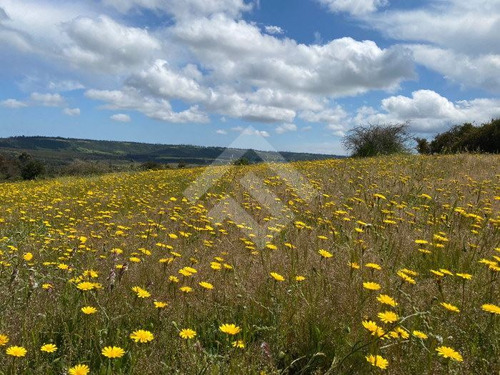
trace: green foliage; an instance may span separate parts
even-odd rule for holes
[[[32,180],[44,174],[45,170],[45,167],[43,163],[38,160],[30,160],[21,166],[21,177],[25,180]]]
[[[359,157],[367,157],[381,155],[387,155],[391,154],[404,153],[409,151],[408,143],[411,138],[408,131],[408,124],[379,124],[375,125],[371,124],[367,126],[359,126],[350,130],[343,140],[343,144],[346,149],[351,152],[352,156]]]
[[[4,179],[8,180],[13,179],[20,175],[20,168],[19,161],[16,159],[4,155],[0,155],[0,179]]]
[[[240,158],[233,162],[234,165],[249,165],[250,163],[250,162],[247,158],[243,157],[241,158]]]
[[[429,142],[424,138],[420,138],[416,137],[415,140],[417,143],[416,150],[417,148],[418,153],[423,154],[430,154],[431,152],[431,150]]]
[[[140,167],[141,170],[157,170],[162,169],[162,165],[160,163],[152,161],[148,161],[141,164]]]
[[[445,153],[470,152],[477,152],[496,153],[500,152],[500,118],[479,126],[474,126],[468,122],[461,125],[457,125],[445,132],[438,134],[430,144],[431,153]]]

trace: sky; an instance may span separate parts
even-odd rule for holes
[[[429,139],[457,123],[472,122],[478,125],[500,116],[500,0],[146,0],[0,0],[0,136],[35,135],[209,146],[228,146],[237,138],[252,147],[253,139],[264,138],[271,149],[287,151],[345,154],[341,141],[348,130],[359,125],[408,123],[412,133]]]

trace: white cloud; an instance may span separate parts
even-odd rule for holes
[[[4,107],[15,109],[26,107],[27,107],[27,104],[24,102],[14,99],[7,99],[1,102],[0,101],[0,105]]]
[[[272,25],[268,25],[264,27],[266,33],[275,35],[276,34],[283,34],[284,32],[284,31],[281,27]]]
[[[119,109],[139,111],[148,117],[165,122],[182,123],[190,122],[197,123],[201,123],[208,122],[208,116],[199,110],[197,106],[193,106],[184,111],[178,112],[173,111],[170,103],[166,100],[142,95],[139,91],[131,87],[126,87],[122,90],[98,90],[92,89],[85,92],[87,98],[107,102],[102,108],[115,110]]]
[[[95,16],[96,12],[94,8],[89,2],[63,1],[54,2],[49,0],[25,0],[21,1],[13,0],[2,0],[2,6],[8,18],[2,20],[2,24],[0,27],[0,45],[6,44],[15,49],[24,53],[34,53],[43,58],[47,58],[57,62],[61,55],[61,46],[69,41],[61,28],[62,24],[78,17],[87,16]]]
[[[251,127],[244,128],[240,126],[236,127],[231,128],[232,131],[238,132],[243,135],[252,136],[264,137],[265,138],[270,137],[270,135],[267,131],[263,131],[255,129]]]
[[[217,131],[216,129],[216,134],[222,135],[226,135],[227,133],[227,131],[222,129],[218,129]]]
[[[402,80],[414,77],[412,58],[409,50],[399,47],[381,49],[372,41],[357,41],[351,38],[344,38],[333,40],[323,45],[304,45],[287,38],[281,39],[262,34],[259,28],[242,20],[236,21],[219,14],[209,19],[202,18],[175,25],[172,32],[189,47],[203,65],[211,70],[210,79],[233,86],[266,88],[304,94],[335,96],[355,95],[374,89],[395,89]]]
[[[65,108],[63,111],[63,113],[69,116],[79,116],[80,114],[80,109],[78,108]]]
[[[126,13],[132,10],[143,8],[158,11],[163,11],[172,14],[178,18],[190,18],[204,16],[209,16],[218,13],[224,13],[232,17],[237,17],[243,12],[252,9],[252,3],[246,3],[242,0],[155,0],[104,0],[103,2],[108,5],[114,7],[121,12]]]
[[[373,15],[367,18],[373,26],[389,36],[398,40],[421,42],[426,42],[444,47],[450,48],[458,52],[470,54],[500,53],[500,45],[498,41],[498,32],[500,24],[500,0],[485,1],[443,0],[431,6],[408,10],[395,10]]]
[[[295,124],[289,123],[284,123],[286,124],[279,125],[275,130],[277,134],[282,134],[288,132],[293,132],[297,131],[297,127]]]
[[[160,50],[161,45],[159,41],[143,29],[121,25],[107,16],[101,16],[96,19],[79,17],[65,25],[65,31],[73,43],[63,49],[63,54],[75,66],[93,70],[98,72],[117,73],[130,71],[131,69],[139,67],[153,56],[155,52]]]
[[[349,38],[335,39],[323,45],[305,45],[288,38],[278,37],[268,33],[280,34],[283,30],[277,26],[260,27],[239,17],[254,6],[255,2],[240,0],[107,0],[96,4],[63,2],[59,7],[47,0],[17,2],[13,0],[5,0],[7,18],[1,22],[10,22],[9,26],[31,51],[51,63],[56,62],[55,70],[77,73],[68,77],[63,74],[48,74],[29,91],[41,92],[45,90],[60,92],[98,86],[102,88],[113,87],[115,90],[87,90],[87,97],[104,101],[107,108],[138,111],[149,117],[169,122],[209,122],[208,113],[258,122],[291,123],[301,111],[321,112],[329,108],[325,96],[330,98],[363,93],[374,89],[393,90],[403,81],[414,76],[411,52],[401,47],[381,48],[371,41],[359,41]],[[145,9],[152,10],[160,16],[165,12],[174,16],[168,24],[152,29],[129,26],[124,22]],[[170,106],[174,100],[188,105],[188,109],[176,113]],[[129,15],[120,17],[111,7]]]
[[[63,80],[59,81],[55,80],[51,80],[47,85],[47,89],[52,90],[50,91],[63,92],[72,91],[80,89],[84,89],[85,87],[84,85],[77,81],[69,80]]]
[[[500,91],[500,45],[498,41],[498,28],[500,24],[500,0],[444,0],[412,10],[384,9],[388,0],[318,0],[331,11],[348,13],[405,44],[383,48],[373,42],[342,38],[323,42],[318,32],[315,44],[306,45],[282,36],[284,30],[274,25],[263,26],[241,19],[241,15],[253,7],[256,1],[232,0],[104,0],[100,2],[54,2],[46,0],[3,0],[0,15],[0,45],[6,50],[15,50],[22,56],[40,56],[46,65],[54,66],[54,73],[47,73],[29,92],[33,92],[29,105],[59,106],[69,111],[63,98],[57,93],[90,87],[111,88],[85,91],[88,98],[104,102],[102,108],[118,111],[137,111],[151,118],[167,122],[209,122],[209,114],[258,122],[277,123],[276,132],[292,131],[280,124],[292,124],[298,118],[311,123],[323,123],[328,131],[338,136],[351,125],[363,120],[400,121],[410,119],[415,128],[430,131],[441,128],[446,122],[478,121],[497,114],[498,102],[495,98],[452,102],[434,92],[426,90],[415,91],[411,96],[392,96],[382,101],[380,108],[362,107],[352,116],[333,102],[335,98],[362,94],[374,90],[392,91],[398,89],[401,82],[414,78],[414,61],[463,86],[475,86],[495,92]],[[168,18],[168,23],[150,28],[129,26],[144,9],[153,11],[157,16]],[[27,103],[2,101],[4,107],[23,107]],[[176,113],[171,103],[188,108]]]
[[[139,73],[133,75],[127,79],[126,84],[137,89],[157,97],[161,97],[167,99],[173,99],[173,98],[185,100],[190,102],[207,100],[208,94],[208,90],[202,88],[196,80],[188,77],[180,72],[176,72],[169,67],[168,63],[164,60],[157,60],[151,67]],[[186,70],[189,75],[200,78],[201,73],[192,65]]]
[[[315,112],[313,111],[305,111],[300,114],[299,117],[306,121],[316,123],[337,124],[341,123],[345,120],[348,115],[346,111],[342,107],[338,105],[334,105],[333,107],[323,110]]]
[[[382,100],[380,111],[370,107],[363,107],[359,109],[357,115],[352,121],[357,124],[378,123],[399,123],[409,121],[411,130],[424,133],[433,133],[441,131],[451,124],[460,124],[466,122],[473,122],[482,123],[492,120],[490,119],[500,117],[500,99],[477,99],[452,102],[446,98],[431,90],[420,90],[412,93],[412,97],[401,96],[392,96]]]
[[[387,0],[317,0],[322,4],[326,6],[331,12],[345,12],[349,13],[353,15],[363,15],[369,13],[375,12],[380,8],[385,6],[390,2]]]
[[[442,74],[448,79],[466,86],[473,87],[481,87],[492,92],[500,92],[500,54],[493,54],[470,56],[450,50],[423,45],[415,45],[410,47],[413,51],[415,59],[418,63]]]
[[[498,73],[500,64],[500,45],[498,38],[500,27],[500,0],[482,0],[469,1],[463,0],[443,0],[430,5],[408,10],[391,10],[366,16],[364,20],[370,25],[390,37],[399,41],[416,43],[411,47],[417,62],[444,75],[448,79],[464,86],[481,88],[494,92],[500,92]]]
[[[345,135],[345,131],[351,124],[352,119],[350,118],[348,113],[339,105],[334,105],[330,107],[330,108],[316,112],[312,111],[306,111],[302,112],[299,116],[303,120],[314,123],[322,123],[326,124],[326,129],[330,131],[334,136],[341,137]],[[305,128],[302,130],[309,130],[312,128],[308,127],[307,129]]]
[[[36,103],[36,104],[49,107],[55,107],[62,106],[66,103],[65,102],[64,98],[59,94],[55,94],[47,93],[43,94],[41,93],[35,92],[30,95],[30,99]]]
[[[288,108],[296,110],[321,110],[324,106],[324,100],[315,95],[311,94],[267,88],[260,88],[255,91],[242,94],[246,99],[252,103],[281,108]]]
[[[293,120],[296,114],[294,110],[273,105],[256,103],[251,102],[246,94],[240,94],[228,87],[222,87],[215,90],[211,90],[209,99],[205,104],[209,110],[236,118],[241,118],[249,121],[264,122],[289,122]]]
[[[326,129],[330,131],[332,135],[336,136],[337,137],[343,137],[346,133],[345,131],[347,127],[346,124],[328,124],[326,127]]]
[[[131,120],[130,116],[126,114],[124,114],[118,113],[120,114],[115,114],[109,117],[114,121],[119,122],[130,122]]]

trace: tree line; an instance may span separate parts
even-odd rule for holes
[[[495,119],[479,126],[468,123],[453,126],[448,130],[438,134],[430,140],[413,136],[410,132],[408,123],[398,124],[381,124],[355,127],[349,131],[343,139],[343,146],[355,157],[363,157],[401,153],[410,153],[414,148],[421,154],[438,154],[467,152],[484,153],[500,153],[500,119]]]

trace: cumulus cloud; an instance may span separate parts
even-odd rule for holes
[[[339,105],[335,105],[330,108],[324,110],[313,112],[315,111],[305,111],[301,113],[299,117],[306,121],[316,123],[321,123],[334,124],[336,125],[341,123],[345,120],[348,115],[346,111]]]
[[[217,131],[216,129],[216,134],[222,135],[226,135],[227,133],[227,131],[222,129],[218,129]]]
[[[79,116],[80,114],[80,109],[78,108],[65,108],[63,111],[63,113],[69,116]]]
[[[353,15],[363,15],[369,13],[375,12],[380,8],[388,5],[389,1],[387,0],[317,0],[322,4],[328,8],[332,12],[345,12],[349,13]]]
[[[444,49],[425,45],[410,46],[418,63],[442,74],[445,78],[466,86],[473,87],[481,87],[492,92],[500,92],[500,54],[491,54],[471,56],[462,53],[458,53],[448,49]]]
[[[0,45],[4,44],[8,45],[15,50],[25,53],[34,53],[44,58],[48,58],[57,61],[61,56],[61,46],[69,41],[61,28],[62,24],[76,18],[83,16],[95,16],[95,9],[87,2],[66,1],[56,2],[48,0],[25,0],[21,1],[11,0],[2,0],[2,6],[8,18],[1,20],[0,31]]]
[[[327,131],[328,129],[332,135],[339,137],[343,137],[346,133],[347,124],[328,124],[326,127]]]
[[[295,124],[291,123],[284,123],[286,124],[279,125],[275,130],[277,134],[282,134],[288,132],[293,132],[297,131],[297,127]]]
[[[270,35],[261,34],[259,28],[242,20],[236,21],[219,14],[209,19],[202,18],[175,25],[173,31],[177,37],[185,43],[203,64],[211,69],[211,78],[221,82],[250,87],[263,87],[308,94],[334,96],[355,95],[374,89],[395,89],[402,80],[413,78],[414,74],[411,52],[403,47],[379,48],[373,41],[357,41],[351,38],[335,39],[324,45],[302,45],[290,39],[278,39]]]
[[[16,109],[20,108],[27,107],[27,104],[24,102],[14,99],[7,99],[0,102],[0,104],[1,106],[9,108]]]
[[[154,52],[159,50],[161,46],[160,42],[143,29],[121,25],[107,16],[101,16],[96,19],[84,17],[79,17],[65,25],[65,31],[73,43],[63,50],[63,54],[70,62],[76,66],[101,72],[117,72],[128,71],[132,68],[140,67],[143,63],[151,58]]]
[[[100,2],[54,2],[46,0],[3,0],[0,10],[0,47],[43,57],[45,63],[59,62],[58,67],[77,73],[66,78],[63,74],[47,74],[41,84],[25,91],[32,92],[28,105],[58,106],[72,112],[58,92],[100,86],[100,90],[90,89],[84,93],[90,99],[103,102],[102,108],[117,111],[137,111],[151,118],[167,122],[209,122],[209,114],[277,125],[275,132],[296,131],[283,127],[299,118],[306,122],[324,124],[329,132],[339,136],[352,124],[362,121],[402,121],[410,118],[414,127],[421,130],[439,129],[446,123],[481,119],[497,114],[497,99],[480,99],[452,102],[431,90],[416,91],[410,96],[392,96],[383,100],[379,108],[362,107],[352,116],[334,102],[335,98],[358,95],[374,90],[396,91],[404,80],[415,79],[414,66],[416,62],[463,86],[473,86],[499,93],[500,47],[497,34],[500,23],[500,0],[443,0],[430,6],[418,5],[416,9],[385,8],[388,0],[318,0],[328,11],[346,13],[401,42],[391,47],[383,47],[370,40],[361,41],[346,37],[323,42],[318,32],[315,44],[303,44],[283,36],[283,29],[274,25],[261,26],[241,18],[256,2],[248,0],[104,0]],[[145,9],[170,22],[151,29],[128,25]],[[8,99],[0,103],[3,107],[20,108],[27,103]]]
[[[114,121],[119,122],[130,122],[131,120],[130,116],[126,114],[118,113],[120,114],[115,114],[109,117]]]
[[[207,122],[209,113],[256,122],[291,123],[301,111],[318,112],[328,109],[328,98],[359,94],[373,90],[394,90],[403,81],[414,77],[411,51],[402,47],[382,48],[372,41],[357,41],[351,38],[336,39],[321,45],[305,45],[288,38],[276,37],[284,31],[278,26],[269,25],[262,28],[240,18],[241,14],[251,9],[255,2],[240,0],[104,0],[101,4],[77,3],[72,6],[65,2],[59,7],[46,0],[39,0],[40,12],[36,11],[35,0],[26,0],[23,6],[13,0],[5,0],[6,12],[13,20],[10,28],[18,34],[18,40],[50,61],[58,61],[66,69],[82,73],[87,76],[92,73],[91,82],[78,79],[62,79],[46,78],[44,84],[29,91],[61,92],[95,86],[96,81],[104,88],[112,86],[115,90],[87,90],[87,97],[104,102],[105,107],[138,111],[149,117],[169,122]],[[110,7],[124,13],[137,14],[145,9],[154,11],[161,16],[163,12],[173,16],[170,23],[151,30],[124,24],[130,15],[113,18],[103,13]],[[181,112],[175,112],[170,105],[174,101],[189,108]],[[115,101],[120,95],[120,103]]]
[[[180,72],[175,72],[169,65],[167,61],[163,60],[157,60],[151,67],[139,73],[133,75],[126,80],[126,84],[137,89],[155,96],[162,97],[166,99],[182,99],[190,102],[207,100],[208,94],[208,90],[202,88],[196,80],[188,77]],[[200,78],[201,74],[195,66],[191,65],[187,70],[187,74]]]
[[[500,24],[500,4],[499,0],[487,1],[444,0],[431,6],[407,10],[395,10],[373,15],[367,18],[373,27],[395,39],[407,41],[428,42],[432,44],[450,48],[456,51],[471,54],[500,53],[500,46],[498,42],[498,31]]]
[[[423,5],[415,9],[404,10],[398,9],[374,14],[364,17],[364,21],[388,36],[399,41],[416,43],[411,48],[418,63],[442,74],[445,78],[468,87],[478,87],[494,92],[500,92],[498,73],[500,62],[500,44],[498,40],[500,25],[500,0],[491,1],[481,0],[472,1],[458,0],[444,0],[429,6]]]
[[[148,117],[165,122],[182,123],[204,123],[209,121],[208,116],[199,110],[197,106],[193,106],[181,112],[175,112],[168,101],[164,99],[160,99],[152,97],[145,97],[137,90],[131,87],[127,87],[122,90],[98,90],[92,89],[85,92],[86,96],[91,99],[102,101],[106,103],[102,108],[114,110],[134,110],[142,113]]]
[[[408,121],[413,131],[425,133],[433,133],[444,130],[449,125],[473,121],[480,123],[486,122],[494,118],[500,117],[500,99],[483,99],[485,98],[452,102],[446,98],[431,90],[419,90],[413,92],[411,97],[401,96],[403,95],[389,97],[382,100],[380,111],[370,107],[363,107],[359,109],[357,115],[353,120],[355,124],[378,123],[398,123]]]
[[[329,132],[335,136],[341,137],[345,135],[345,130],[352,124],[352,120],[348,113],[339,105],[333,104],[331,107],[320,111],[304,111],[298,116],[302,119],[308,122],[315,123],[319,123],[326,124],[326,128]],[[310,127],[307,127],[302,130],[310,130]]]
[[[59,94],[55,94],[47,93],[43,94],[41,93],[35,92],[30,95],[30,98],[35,104],[50,107],[55,107],[62,106],[66,103],[65,102],[64,98]]]

